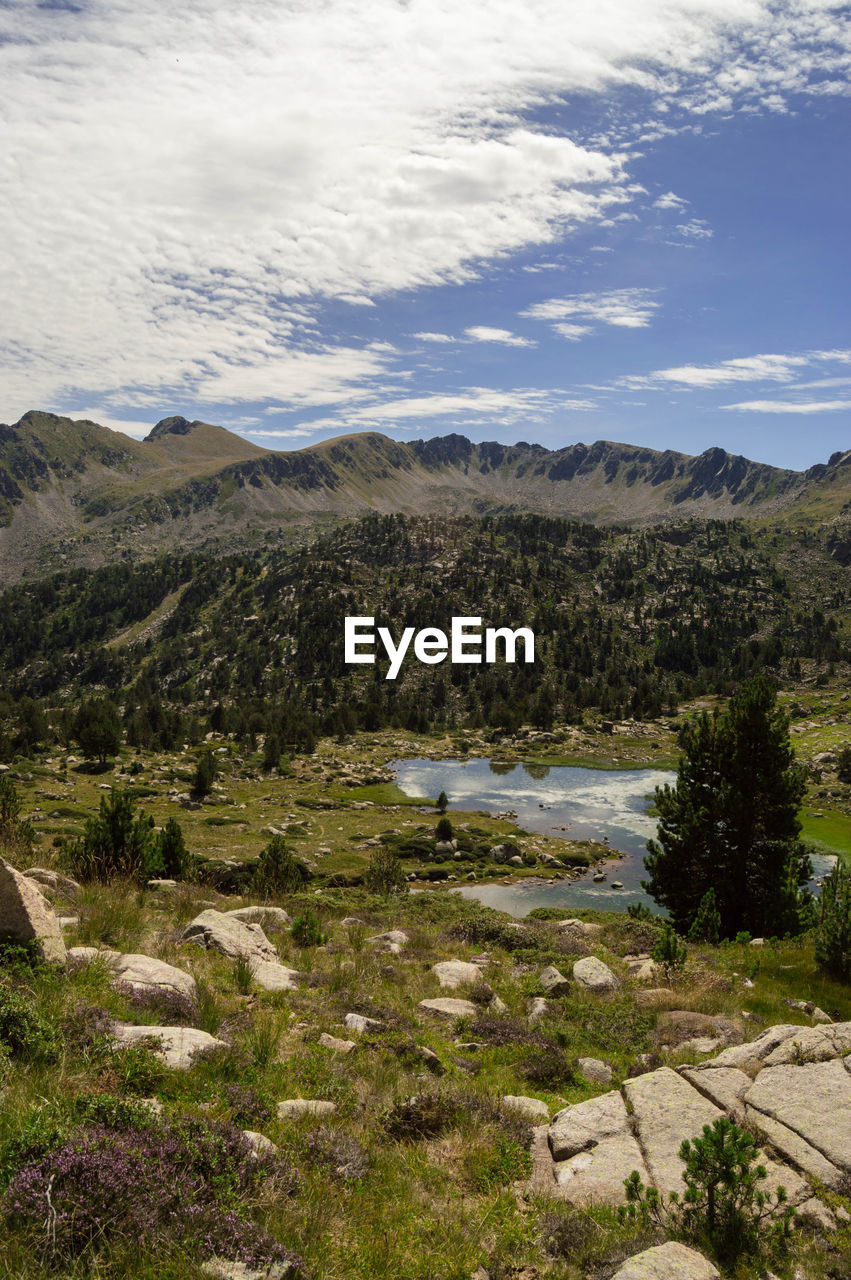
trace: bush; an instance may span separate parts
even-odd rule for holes
[[[435,839],[438,841],[451,841],[454,833],[451,821],[448,817],[442,816],[439,820],[435,828]]]
[[[370,1162],[368,1152],[358,1141],[338,1129],[323,1126],[312,1131],[307,1141],[308,1158],[317,1166],[331,1169],[337,1176],[349,1181],[361,1180],[369,1170]]]
[[[382,847],[373,851],[365,874],[365,885],[370,892],[386,897],[406,891],[406,881],[401,861],[392,848]]]
[[[244,1135],[233,1126],[184,1120],[125,1131],[98,1125],[74,1133],[56,1149],[27,1163],[13,1178],[4,1197],[4,1211],[16,1226],[28,1231],[54,1263],[70,1262],[115,1241],[145,1241],[147,1247],[176,1246],[192,1250],[201,1258],[219,1253],[254,1266],[283,1261],[301,1262],[246,1216],[246,1202],[270,1164],[255,1157]],[[46,1203],[53,1211],[45,1215]]]
[[[310,873],[306,865],[291,852],[284,838],[276,834],[261,853],[253,876],[252,887],[258,896],[271,897],[296,892],[304,886],[310,878]]]
[[[11,1056],[18,1056],[35,1061],[55,1061],[60,1057],[62,1044],[58,1029],[51,1025],[33,1006],[33,994],[25,989],[0,984],[0,1042]]]
[[[818,905],[819,917],[815,932],[815,959],[819,967],[837,979],[846,981],[851,980],[851,874],[838,860],[823,883],[820,900]]]
[[[408,1141],[438,1136],[458,1123],[461,1109],[457,1100],[446,1095],[428,1092],[392,1104],[383,1115],[383,1127],[391,1137]]]
[[[216,758],[211,750],[206,750],[201,755],[197,764],[191,792],[198,798],[205,798],[210,792],[217,773]]]
[[[19,817],[20,803],[15,786],[9,778],[0,775],[0,855],[14,864],[19,860],[28,857],[32,850],[35,839],[35,833],[30,823],[21,821]]]
[[[71,873],[81,880],[106,882],[118,877],[126,877],[143,883],[157,873],[158,865],[157,856],[158,846],[153,833],[153,818],[143,814],[136,816],[132,799],[128,791],[119,792],[112,788],[109,797],[101,797],[98,814],[86,821],[83,836],[67,846],[64,860]]]
[[[327,941],[328,935],[323,932],[316,916],[309,910],[305,910],[298,915],[293,922],[291,930],[292,938],[299,947],[319,946],[324,945]]]
[[[837,772],[839,780],[845,783],[851,783],[851,745],[845,745],[839,752],[837,763]]]
[[[575,1068],[562,1050],[554,1047],[541,1048],[529,1053],[519,1071],[525,1081],[546,1089],[579,1083]]]
[[[687,957],[687,949],[685,945],[677,936],[671,924],[666,922],[659,940],[653,950],[652,957],[657,963],[661,964],[668,974],[684,967]]]
[[[721,918],[718,910],[715,892],[714,888],[709,888],[701,900],[697,913],[688,933],[689,940],[696,942],[707,942],[714,945],[718,944],[721,931]]]

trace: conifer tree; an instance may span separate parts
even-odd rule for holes
[[[683,751],[675,787],[657,788],[658,839],[648,842],[645,889],[670,912],[676,931],[686,935],[697,918],[706,891],[714,889],[722,937],[733,937],[740,931],[778,934],[799,928],[807,897],[801,891],[812,869],[799,838],[798,809],[806,788],[790,744],[787,718],[777,704],[775,686],[761,673],[742,686],[724,713],[702,714],[684,726],[680,739]]]

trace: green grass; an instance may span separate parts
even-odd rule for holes
[[[435,804],[434,798],[424,797],[413,797],[404,792],[395,782],[384,782],[345,789],[341,794],[352,799],[363,801],[370,801],[374,804],[385,805],[401,805],[414,807]]]
[[[805,842],[816,847],[818,852],[837,853],[847,860],[851,860],[851,816],[834,810],[824,809],[813,810],[809,806],[801,812],[802,837]]]

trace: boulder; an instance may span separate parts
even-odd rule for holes
[[[34,880],[17,871],[0,857],[0,937],[22,944],[33,944],[41,958],[50,964],[65,965],[66,949],[58,919]]]
[[[554,997],[568,994],[570,990],[570,981],[554,966],[548,966],[539,973],[539,984],[547,996]]]
[[[118,1025],[113,1029],[112,1036],[117,1043],[133,1045],[150,1038],[158,1043],[156,1047],[168,1067],[183,1070],[191,1068],[196,1053],[215,1048],[227,1048],[226,1043],[203,1031],[194,1028],[170,1026],[144,1026]]]
[[[52,869],[37,867],[31,867],[23,873],[27,878],[35,881],[43,887],[68,898],[75,901],[82,886],[75,880]]]
[[[258,924],[243,922],[226,913],[211,909],[203,911],[186,926],[181,935],[181,942],[192,942],[208,949],[213,949],[232,959],[242,958],[277,962],[277,952]]]
[[[474,1017],[481,1011],[472,1001],[454,998],[435,998],[420,1001],[418,1007],[425,1012],[446,1018]]]
[[[453,990],[461,986],[475,984],[481,980],[481,972],[478,966],[471,963],[455,959],[437,963],[432,966],[432,971],[437,976],[439,983],[442,988]]]
[[[323,1116],[332,1114],[336,1109],[336,1104],[330,1101],[297,1099],[290,1099],[277,1102],[277,1116],[282,1119],[299,1119],[305,1116]]]
[[[616,990],[619,985],[617,978],[605,963],[593,956],[588,956],[575,962],[573,968],[573,978],[582,989],[598,995]]]
[[[537,1124],[542,1123],[546,1124],[549,1120],[549,1107],[545,1102],[532,1097],[520,1095],[505,1095],[502,1099],[502,1105],[507,1109],[519,1114],[525,1119]]]
[[[284,927],[292,924],[292,918],[283,908],[263,905],[252,905],[225,912],[226,916],[240,921],[244,923],[254,923],[267,927],[275,926]]]
[[[192,1000],[197,999],[197,989],[195,979],[186,971],[146,955],[129,953],[112,957],[110,963],[116,980],[130,985],[135,991],[146,992],[173,992],[183,995]]]
[[[243,1130],[243,1134],[250,1144],[253,1154],[259,1158],[266,1156],[276,1156],[280,1154],[280,1148],[264,1135],[256,1131],[248,1130]]]
[[[720,1272],[703,1255],[680,1243],[671,1241],[664,1244],[652,1247],[633,1257],[623,1264],[613,1276],[611,1280],[720,1280]]]

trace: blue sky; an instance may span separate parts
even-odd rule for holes
[[[536,440],[552,448],[602,438],[696,453],[715,445],[778,465],[803,468],[851,446],[851,335],[848,325],[851,11],[831,0],[298,0],[186,0],[170,13],[156,0],[55,4],[0,0],[0,117],[11,141],[0,175],[1,418],[12,422],[30,407],[89,417],[139,436],[170,412],[220,423],[267,447],[289,449],[350,431],[379,430],[401,440],[459,431],[475,439]]]

